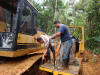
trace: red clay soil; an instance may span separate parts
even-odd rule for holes
[[[90,52],[89,51],[85,51],[83,56],[83,60],[82,69],[81,67],[82,72],[81,75],[100,75],[100,55],[94,55]]]
[[[25,56],[20,58],[10,59],[5,60],[1,62],[0,63],[1,63],[0,66],[0,75],[21,75],[26,71],[33,65],[35,64],[33,63],[36,63],[41,57],[41,55],[34,55],[30,56]],[[1,60],[0,59],[0,61],[1,61]],[[33,75],[34,75],[34,74],[33,73]]]
[[[39,60],[26,71],[22,74],[20,75],[52,75],[46,72],[42,71],[41,70],[40,72],[39,67],[41,64],[41,59]]]

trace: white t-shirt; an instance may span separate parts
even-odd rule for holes
[[[42,38],[45,46],[46,47],[50,46],[49,45],[49,41],[50,37],[46,35],[41,35],[40,37]]]

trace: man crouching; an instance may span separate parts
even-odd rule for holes
[[[40,43],[44,43],[44,45],[46,48],[46,49],[43,53],[42,59],[44,62],[45,59],[49,61],[50,62],[51,62],[50,51],[51,50],[53,54],[53,59],[55,63],[55,50],[53,42],[52,41],[54,40],[50,40],[49,36],[45,35],[41,35],[41,36],[37,38],[37,41]]]

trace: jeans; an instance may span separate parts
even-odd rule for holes
[[[67,40],[69,41],[62,42],[60,52],[60,60],[63,64],[64,61],[69,60],[70,51],[73,45],[73,41],[71,40]]]

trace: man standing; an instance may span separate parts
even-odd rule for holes
[[[61,44],[62,43],[61,45],[60,54],[60,60],[63,67],[67,67],[68,66],[69,58],[70,50],[73,44],[73,42],[70,36],[68,29],[65,25],[60,23],[60,21],[56,20],[54,23],[54,25],[57,29],[58,27],[58,32],[54,34],[51,38],[52,39],[54,39],[60,36],[61,40]]]

